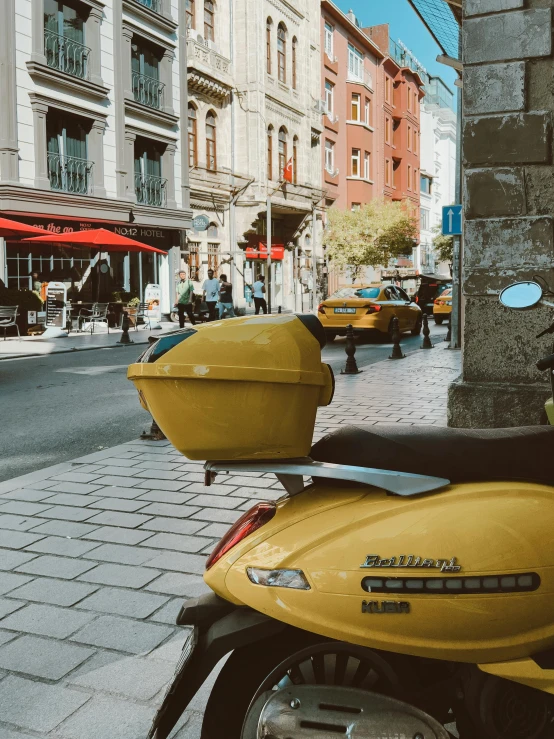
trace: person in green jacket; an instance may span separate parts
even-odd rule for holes
[[[176,307],[178,311],[180,328],[185,328],[185,312],[191,324],[195,326],[196,322],[193,313],[194,287],[192,280],[186,278],[186,271],[180,271],[179,276],[180,280],[177,284],[176,289],[177,296]]]

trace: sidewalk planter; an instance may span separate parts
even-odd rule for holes
[[[274,316],[251,316],[216,322],[181,332],[182,340],[163,354],[163,341],[175,344],[176,334],[169,335],[147,350],[136,364],[129,366],[128,376],[138,389],[141,401],[176,448],[190,459],[208,460],[267,459],[302,457],[309,454],[318,406],[328,405],[332,399],[334,384],[331,368],[321,362],[321,344],[312,329],[313,316],[278,315]]]

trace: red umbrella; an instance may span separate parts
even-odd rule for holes
[[[61,244],[78,245],[108,252],[139,252],[158,253],[165,256],[167,252],[104,229],[97,229],[59,234],[51,234],[34,238],[28,238],[24,240],[27,242],[49,242],[57,244]]]
[[[26,237],[34,235],[50,234],[47,230],[15,221],[7,218],[0,217],[0,237],[7,238],[17,238]]]

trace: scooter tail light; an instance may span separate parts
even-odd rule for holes
[[[239,519],[236,522],[222,538],[216,546],[206,562],[206,570],[208,570],[214,565],[226,554],[234,547],[248,536],[258,530],[272,519],[276,513],[276,504],[273,502],[263,502],[254,506]]]

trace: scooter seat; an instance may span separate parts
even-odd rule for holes
[[[499,429],[458,429],[438,427],[392,426],[379,425],[375,426],[349,426],[326,436],[314,445],[310,455],[315,461],[442,477],[454,483],[500,480],[517,480],[554,485],[554,427],[539,426]]]

